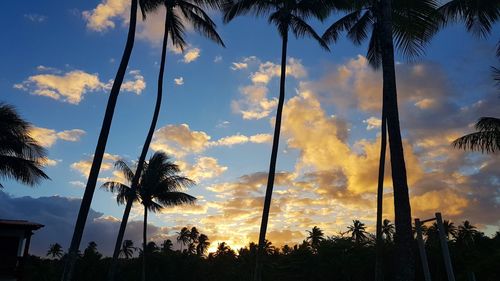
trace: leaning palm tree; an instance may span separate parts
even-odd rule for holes
[[[120,205],[131,200],[141,203],[144,208],[143,243],[144,250],[147,244],[147,226],[148,212],[157,212],[168,206],[172,206],[193,203],[196,198],[180,191],[194,184],[193,180],[177,175],[181,172],[176,164],[172,163],[167,155],[161,152],[156,152],[149,161],[144,163],[139,183],[135,189],[119,182],[105,182],[102,187],[117,194],[117,201]],[[128,181],[133,179],[134,175],[130,167],[123,161],[118,161],[115,165],[125,176]],[[146,261],[147,251],[143,251],[142,281],[146,281]]]
[[[0,178],[10,178],[31,186],[39,183],[43,179],[50,179],[42,170],[43,163],[46,159],[46,150],[34,139],[30,136],[29,132],[32,127],[31,124],[22,119],[16,111],[14,107],[6,104],[0,103]],[[0,182],[0,188],[4,187]]]
[[[120,64],[113,83],[108,100],[104,117],[97,143],[85,190],[80,207],[72,238],[68,253],[68,258],[65,265],[61,280],[64,281],[71,281],[74,268],[85,225],[90,208],[104,154],[118,97],[132,51],[134,45],[137,16],[137,8],[138,4],[137,0],[131,0],[130,16],[128,33],[125,47]],[[118,246],[118,254],[121,242]]]
[[[322,230],[319,227],[315,226],[314,226],[311,231],[307,231],[309,235],[308,236],[306,239],[306,241],[308,241],[313,249],[316,250],[319,246],[319,245],[324,239],[324,234]]]
[[[137,249],[134,245],[132,240],[124,240],[120,251],[120,255],[122,255],[127,259],[131,258],[133,255],[133,254]]]
[[[46,256],[49,256],[53,258],[60,258],[63,256],[63,252],[64,253],[61,245],[57,243],[53,244],[52,243],[49,247],[49,251],[48,249]]]
[[[217,8],[219,1],[207,0],[177,0],[173,1],[165,0],[139,0],[143,19],[146,19],[147,14],[154,11],[163,5],[166,10],[164,25],[164,33],[162,45],[160,68],[158,76],[157,94],[155,107],[150,127],[143,146],[136,169],[135,176],[132,180],[131,185],[132,189],[136,188],[138,184],[142,169],[156,126],[160,111],[163,93],[163,83],[168,39],[176,47],[184,51],[186,44],[184,37],[185,26],[183,22],[186,21],[191,24],[196,31],[220,45],[224,46],[224,43],[216,31],[216,25],[204,11],[200,5]],[[133,200],[126,204],[115,246],[115,248],[108,277],[109,281],[114,280],[114,273],[116,269],[118,255],[120,246],[122,242]]]
[[[314,17],[322,20],[329,14],[328,10],[323,8],[324,0],[319,0],[237,0],[226,3],[224,9],[225,13],[224,20],[227,23],[237,16],[247,14],[258,16],[269,14],[268,21],[276,26],[282,40],[280,89],[274,130],[273,143],[265,198],[259,238],[259,244],[256,259],[256,264],[254,276],[254,281],[260,281],[262,278],[262,261],[263,249],[265,245],[265,238],[274,183],[276,165],[281,125],[282,114],[285,96],[286,61],[289,31],[290,31],[297,37],[310,36],[320,43],[323,48],[328,50],[327,46],[321,38],[305,20],[311,17]]]
[[[481,117],[477,123],[475,124],[476,132],[463,136],[453,141],[452,145],[457,148],[466,150],[479,151],[489,153],[495,153],[500,151],[500,119],[492,117]]]
[[[414,263],[411,213],[406,172],[398,111],[394,51],[394,44],[404,57],[412,59],[423,53],[426,44],[436,32],[440,21],[435,12],[438,5],[436,0],[409,0],[403,1],[381,0],[362,0],[358,1],[345,1],[346,7],[340,7],[348,13],[328,28],[323,36],[325,40],[332,42],[336,41],[341,33],[345,31],[349,39],[358,45],[369,38],[367,57],[370,65],[376,68],[382,66],[383,84],[383,90],[382,97],[383,101],[382,124],[386,123],[389,140],[391,166],[394,194],[396,237],[395,235],[396,251],[398,256],[396,280],[414,280]],[[381,269],[381,262],[377,262],[376,275],[376,280],[382,280]],[[377,233],[380,241],[380,222],[377,222],[378,228]],[[377,256],[378,260],[382,259],[380,249]],[[381,187],[379,172],[379,192]],[[377,219],[381,220],[380,214]],[[385,132],[381,132],[383,137]]]
[[[202,233],[202,234],[199,235],[198,239],[198,243],[196,246],[196,252],[198,256],[204,256],[206,253],[210,244],[208,236]]]

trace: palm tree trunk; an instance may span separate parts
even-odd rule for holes
[[[166,56],[168,33],[166,28],[167,16],[165,19],[165,29],[162,48],[161,63],[158,78],[158,85],[156,103],[153,116],[147,136],[144,144],[142,150],[133,180],[131,186],[131,192],[135,192],[137,187],[151,141],[155,130],[160,111],[162,101],[163,79]],[[108,273],[108,281],[113,281],[116,270],[120,249],[123,240],[126,227],[133,202],[133,200],[127,200],[127,201],[116,242],[110,269]]]
[[[254,281],[262,281],[262,259],[265,242],[265,238],[266,234],[271,202],[274,183],[276,165],[279,142],[283,105],[284,107],[285,91],[286,65],[287,46],[288,34],[287,32],[282,39],[281,75],[280,78],[280,91],[275,124],[273,142],[271,158],[266,191],[259,238],[259,243],[256,258],[256,263],[254,275]]]
[[[385,169],[385,163],[387,135],[386,123],[385,104],[383,97],[382,108],[381,141],[380,154],[379,167],[378,182],[377,191],[377,206],[376,229],[376,254],[375,277],[375,281],[383,281],[384,277],[383,272],[383,250],[384,248],[382,236],[382,224],[383,202],[383,188]]]
[[[391,0],[381,0],[381,15],[382,19],[381,30],[382,63],[383,73],[383,94],[386,98],[387,103],[386,108],[392,177],[394,192],[395,225],[396,229],[395,241],[396,247],[396,272],[395,281],[412,281],[415,277],[415,273],[413,247],[413,240],[411,218],[411,210],[409,198],[408,188],[402,141],[399,123],[396,81],[392,27],[392,13]]]
[[[143,232],[143,253],[142,272],[142,276],[141,280],[144,281],[146,280],[146,265],[147,245],[147,212],[148,214],[147,208],[148,207],[144,206],[144,213]]]
[[[126,71],[133,47],[135,38],[135,33],[137,17],[137,0],[131,0],[131,7],[129,29],[125,48],[108,100],[106,110],[96,148],[85,191],[82,200],[75,227],[68,254],[68,258],[65,265],[61,280],[66,281],[71,281],[79,247],[95,189],[99,172],[103,158],[118,96]]]

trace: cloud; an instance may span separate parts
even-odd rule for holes
[[[381,119],[377,118],[372,116],[367,119],[363,120],[363,123],[366,123],[367,125],[366,129],[369,130],[375,129],[381,127],[382,123]]]
[[[274,78],[280,76],[281,71],[280,66],[271,62],[267,62],[261,63],[259,59],[254,56],[243,58],[243,61],[239,63],[233,63],[233,68],[240,69],[247,68],[250,62],[253,64],[258,63],[258,71],[251,73],[250,77],[252,84],[238,88],[242,96],[240,99],[232,101],[231,105],[233,112],[241,114],[242,118],[247,120],[267,118],[278,103],[278,98],[273,98],[269,99],[267,96],[269,91],[267,84]],[[297,79],[304,78],[307,74],[307,72],[299,59],[289,58],[287,64],[287,76],[293,77]]]
[[[22,197],[14,198],[0,191],[0,212],[4,218],[27,220],[43,224],[46,226],[36,231],[31,240],[30,253],[44,257],[50,244],[57,243],[61,244],[66,252],[68,249],[81,202],[81,199],[70,198],[58,196],[44,197],[35,198],[29,197]],[[84,234],[82,240],[81,249],[85,247],[91,241],[95,241],[98,245],[98,250],[102,253],[108,256],[112,254],[119,226],[119,220],[111,216],[104,216],[104,214],[90,209]],[[136,245],[141,245],[142,229],[142,221],[138,221],[130,220],[127,226],[124,239],[128,239],[133,240]],[[148,234],[151,240],[157,239],[168,232],[166,228],[162,228],[148,223]]]
[[[178,77],[180,78],[174,78],[174,83],[177,85],[183,85],[184,83],[184,78],[182,77]]]
[[[189,178],[197,182],[204,180],[218,177],[224,173],[228,168],[227,166],[223,166],[219,165],[218,160],[212,157],[197,157],[195,164],[191,165],[183,161],[179,161],[175,162],[179,165],[180,170]]]
[[[91,167],[93,159],[94,158],[90,158],[88,159],[79,161],[71,164],[70,167],[74,170],[78,171],[83,177],[88,177]],[[115,162],[121,158],[117,155],[113,155],[108,153],[104,153],[103,160],[102,164],[101,165],[100,171],[109,171],[113,169],[114,165]]]
[[[247,63],[243,63],[233,62],[231,67],[229,67],[233,70],[237,70],[244,69],[248,68],[248,64]]]
[[[198,59],[200,55],[201,50],[198,48],[191,48],[187,50],[183,57],[183,62],[186,63],[190,63]]]
[[[61,140],[73,142],[78,142],[82,136],[86,134],[85,130],[78,129],[66,130],[58,132],[55,130],[46,128],[36,127],[32,127],[30,131],[30,135],[41,145],[45,147],[50,147],[54,145],[57,140]]]
[[[34,95],[43,96],[73,104],[79,104],[86,93],[107,90],[111,89],[112,84],[112,80],[107,83],[101,82],[97,74],[92,74],[79,70],[73,70],[62,75],[54,74],[40,74],[31,76],[21,83],[13,85],[17,89],[27,91]],[[129,74],[133,75],[135,80],[131,80],[125,81],[122,85],[123,90],[140,94],[144,89],[146,85],[144,81],[144,77],[137,71],[130,71]],[[38,70],[43,70],[39,68]],[[47,68],[42,69],[46,70]]]
[[[258,134],[250,136],[239,134],[224,137],[214,141],[210,140],[213,138],[203,131],[194,131],[186,124],[181,124],[179,125],[168,125],[161,128],[156,131],[153,137],[151,148],[156,151],[163,151],[168,154],[173,155],[178,158],[181,158],[188,154],[194,154],[201,153],[210,147],[219,146],[230,146],[247,143],[263,143],[270,142],[272,138],[267,134]]]
[[[222,56],[218,55],[216,56],[215,57],[213,61],[214,63],[218,63],[222,61],[223,57],[222,59]]]
[[[96,8],[90,11],[83,11],[82,14],[84,18],[87,22],[87,28],[92,30],[101,32],[106,31],[115,27],[115,23],[112,19],[116,18],[120,18],[125,21],[127,18],[127,11],[129,14],[130,8],[130,3],[126,1],[120,0],[103,0]]]
[[[24,18],[29,20],[30,21],[37,23],[41,23],[47,20],[47,16],[36,14],[24,14]]]

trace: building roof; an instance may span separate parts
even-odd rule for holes
[[[26,221],[28,220],[12,220],[0,219],[0,229],[17,229],[36,230],[41,228],[45,226],[42,224]]]

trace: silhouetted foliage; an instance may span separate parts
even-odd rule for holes
[[[266,241],[267,249],[264,259],[263,280],[310,281],[360,281],[373,280],[373,273],[375,250],[373,235],[365,234],[368,243],[358,243],[348,235],[339,234],[324,238],[317,245],[315,250],[311,246],[311,242],[305,241],[292,247],[285,245],[279,250],[273,247],[271,241]],[[148,276],[149,280],[204,281],[247,281],[252,279],[257,245],[253,243],[236,251],[224,242],[219,243],[217,249],[206,257],[176,250],[159,250],[155,243],[149,242],[147,249],[155,249],[148,254]],[[457,280],[467,280],[467,272],[474,272],[477,280],[495,280],[500,274],[500,232],[490,238],[479,231],[467,221],[457,226],[456,237],[450,236],[449,244],[451,256]],[[97,281],[105,280],[110,258],[102,258],[97,250],[97,245],[90,243],[83,255],[78,260],[75,280],[80,281],[88,280]],[[31,256],[28,262],[26,281],[58,280],[62,267],[62,261]],[[433,280],[446,280],[445,269],[442,261],[441,250],[430,243],[433,233],[426,231],[424,237]],[[121,269],[117,273],[116,280],[133,281],[140,279],[141,257],[119,260]],[[388,260],[394,255],[394,243],[386,239],[384,250],[384,258]],[[393,266],[389,264],[384,264],[384,275],[387,281],[394,277]],[[420,260],[415,263],[417,281],[423,281]],[[361,229],[360,224],[356,228]]]

